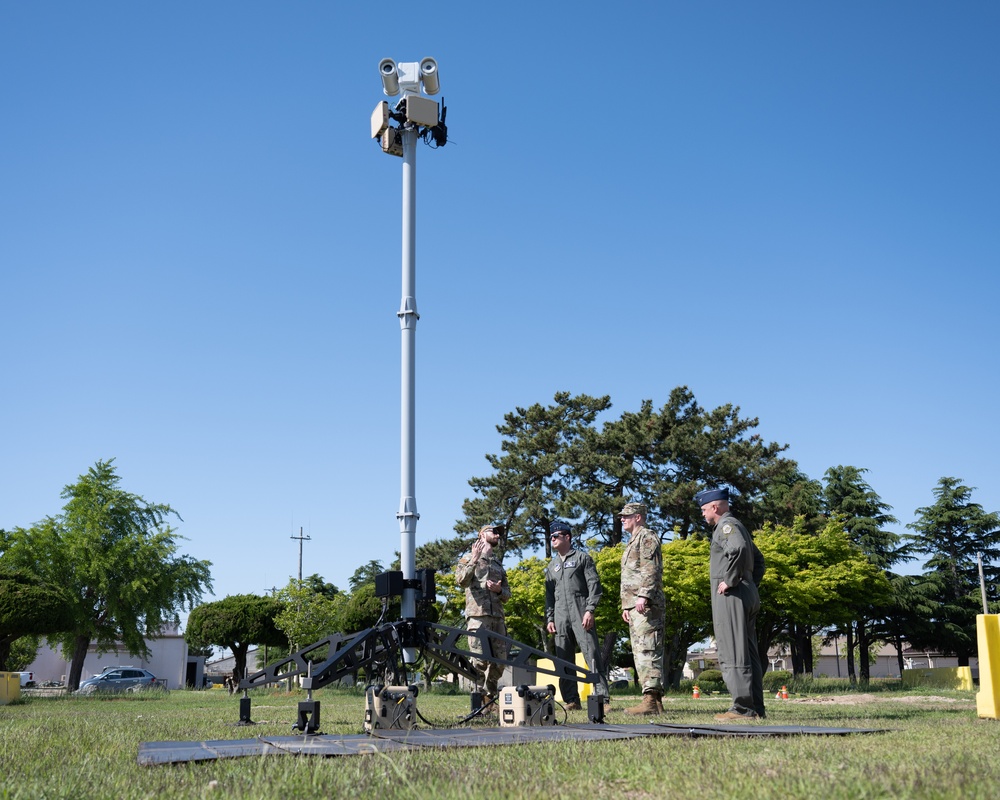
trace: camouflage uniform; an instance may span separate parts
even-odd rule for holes
[[[633,533],[623,553],[621,567],[621,604],[623,611],[631,611],[629,622],[631,641],[637,676],[644,693],[651,691],[662,693],[664,621],[665,605],[662,582],[662,552],[659,537],[646,527],[641,527]],[[647,608],[645,615],[635,612],[636,597],[646,598]]]
[[[595,696],[609,697],[609,692],[603,669],[601,651],[595,626],[588,631],[583,628],[583,617],[586,612],[594,613],[602,595],[602,590],[594,561],[589,554],[582,550],[570,549],[564,557],[555,553],[545,572],[547,622],[555,624],[555,656],[573,664],[577,647],[582,652],[589,669],[600,676],[594,690]],[[575,679],[562,678],[560,682],[560,690],[563,700],[568,703],[579,702],[579,690]]]
[[[511,595],[506,573],[500,561],[492,555],[475,560],[471,553],[461,558],[456,568],[456,582],[465,589],[467,629],[471,631],[482,629],[506,636],[507,632],[503,605]],[[497,697],[497,685],[505,666],[483,659],[476,659],[474,664],[479,675],[476,688],[483,689],[493,697]],[[494,657],[507,658],[507,644],[491,638],[489,643]],[[484,649],[478,637],[469,637],[469,650],[481,655]],[[496,593],[486,588],[487,580],[501,581],[501,593]]]
[[[719,662],[725,683],[732,696],[732,711],[744,715],[765,715],[762,681],[762,666],[758,656],[755,622],[760,606],[760,599],[754,580],[755,560],[760,556],[745,526],[727,511],[718,519],[712,536],[710,552],[710,572],[713,625],[718,650]],[[717,592],[721,580],[729,587],[724,595]]]

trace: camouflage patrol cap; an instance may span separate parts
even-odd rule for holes
[[[637,513],[646,516],[648,512],[647,507],[645,504],[637,502],[629,502],[624,507],[621,512],[619,512],[618,516],[629,516]]]

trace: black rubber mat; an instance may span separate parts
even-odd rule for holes
[[[614,740],[653,736],[722,737],[755,737],[817,735],[845,735],[884,732],[877,729],[857,729],[808,726],[778,726],[761,724],[719,725],[688,725],[653,723],[625,725],[570,725],[529,727],[379,730],[373,735],[302,735],[229,740],[178,742],[145,742],[140,744],[138,758],[139,765],[152,765],[266,755],[312,755],[330,757],[434,748],[497,746],[537,742]]]

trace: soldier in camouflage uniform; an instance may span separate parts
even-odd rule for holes
[[[631,535],[624,551],[621,566],[621,600],[623,620],[629,624],[633,655],[638,679],[643,689],[643,699],[640,704],[625,710],[628,714],[649,715],[662,713],[662,686],[665,603],[662,580],[662,551],[659,537],[645,526],[647,507],[641,503],[629,502],[620,513],[623,530]]]
[[[597,674],[599,679],[594,688],[594,695],[602,698],[605,705],[611,704],[607,683],[603,673],[602,656],[594,619],[596,608],[602,596],[602,589],[594,561],[586,551],[572,548],[570,525],[558,520],[550,524],[550,537],[554,553],[545,573],[547,631],[555,636],[555,654],[557,658],[574,663],[577,648],[583,653],[588,669]],[[579,690],[576,679],[560,678],[560,691],[567,710],[581,710]]]
[[[721,721],[736,721],[763,718],[765,713],[762,683],[762,665],[758,654],[755,621],[761,605],[756,583],[763,574],[763,559],[745,526],[730,513],[728,488],[701,490],[695,498],[706,521],[714,527],[710,550],[710,572],[713,625],[723,679],[732,697],[732,704],[729,710],[714,717]]]
[[[456,567],[456,580],[459,586],[465,588],[467,629],[473,631],[482,629],[506,636],[505,616],[503,606],[511,596],[507,576],[501,562],[494,554],[500,538],[497,526],[487,525],[482,528],[471,552],[461,559]],[[483,659],[477,659],[474,664],[479,675],[477,690],[484,690],[494,700],[497,696],[497,685],[505,666]],[[506,658],[507,653],[506,643],[490,638],[489,647],[495,657]],[[482,655],[484,646],[477,637],[469,637],[469,650]]]

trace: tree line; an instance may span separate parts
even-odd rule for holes
[[[901,661],[903,643],[956,655],[963,665],[976,650],[975,616],[983,609],[977,560],[982,559],[987,604],[996,613],[1000,555],[1000,517],[972,501],[973,489],[954,477],[942,477],[906,534],[891,530],[899,522],[857,466],[833,465],[817,480],[784,455],[787,445],[763,441],[757,423],[731,404],[706,411],[686,387],[677,387],[659,410],[648,400],[615,418],[610,398],[557,392],[551,404],[514,409],[498,426],[499,452],[487,455],[488,474],[473,478],[453,535],[417,547],[416,566],[438,571],[438,601],[421,612],[456,627],[462,625],[463,596],[452,577],[453,566],[483,524],[502,523],[512,596],[506,610],[512,637],[551,652],[544,626],[544,565],[552,555],[547,534],[552,519],[569,520],[576,538],[593,553],[605,592],[596,617],[610,664],[628,662],[617,598],[623,532],[616,514],[629,499],[642,500],[650,510],[648,525],[662,537],[667,612],[665,665],[670,683],[678,683],[688,648],[711,634],[707,531],[692,497],[706,486],[729,486],[734,513],[748,526],[768,562],[757,629],[762,656],[777,642],[789,644],[795,673],[812,672],[812,639],[818,633],[846,638],[850,678],[868,681],[870,649],[877,642],[894,643]],[[394,612],[374,596],[374,576],[384,568],[377,560],[357,568],[345,592],[316,576],[290,583],[274,596],[236,595],[199,606],[201,591],[210,588],[209,563],[176,556],[177,537],[165,521],[176,512],[125,493],[111,505],[99,503],[95,492],[121,492],[111,462],[102,462],[63,493],[69,501],[61,516],[3,534],[0,546],[0,667],[7,648],[22,635],[52,634],[75,657],[94,641],[104,648],[115,639],[142,653],[142,640],[185,606],[192,608],[186,634],[191,647],[227,646],[242,666],[250,645],[272,646],[275,656],[333,633],[357,631]],[[17,594],[20,609],[28,591],[39,613],[14,625],[6,603]],[[151,566],[166,564],[162,579],[147,584],[142,577]],[[923,558],[921,574],[901,574],[900,565]],[[115,574],[131,578],[124,584],[115,583]]]
[[[416,567],[437,570],[439,600],[432,612],[440,622],[462,626],[463,593],[454,583],[452,568],[483,524],[503,522],[506,555],[512,595],[506,609],[511,636],[540,649],[552,650],[544,625],[544,567],[551,555],[547,533],[554,518],[572,521],[575,535],[594,555],[605,594],[597,612],[598,629],[604,636],[606,664],[628,663],[627,634],[618,609],[622,531],[616,514],[629,499],[643,500],[650,509],[650,527],[661,533],[667,606],[665,656],[668,682],[678,684],[689,648],[711,634],[707,531],[692,497],[701,487],[723,485],[732,487],[734,512],[747,523],[770,566],[761,585],[762,607],[758,622],[758,647],[763,658],[775,643],[788,644],[795,673],[811,673],[815,635],[846,639],[850,679],[865,682],[870,678],[869,653],[876,642],[895,644],[901,669],[903,644],[955,654],[964,665],[975,651],[975,615],[982,610],[976,554],[983,559],[987,601],[996,612],[1000,519],[972,501],[972,489],[955,478],[943,477],[933,489],[933,503],[918,510],[907,534],[892,531],[898,520],[867,481],[865,468],[834,465],[818,481],[804,474],[795,462],[782,455],[788,446],[764,441],[756,432],[759,420],[743,418],[735,406],[704,410],[686,387],[678,387],[660,410],[645,400],[638,411],[609,418],[610,398],[557,393],[552,404],[517,408],[498,427],[500,450],[485,457],[491,472],[468,481],[474,493],[465,503],[453,537],[434,540],[416,548]],[[382,564],[374,561],[354,575],[351,592],[326,602],[326,617],[288,585],[282,626],[294,641],[360,629],[383,613],[373,595],[373,581]],[[909,576],[893,570],[923,556],[923,573]],[[343,615],[351,601],[360,614]],[[297,608],[303,609],[301,623],[294,623]]]

